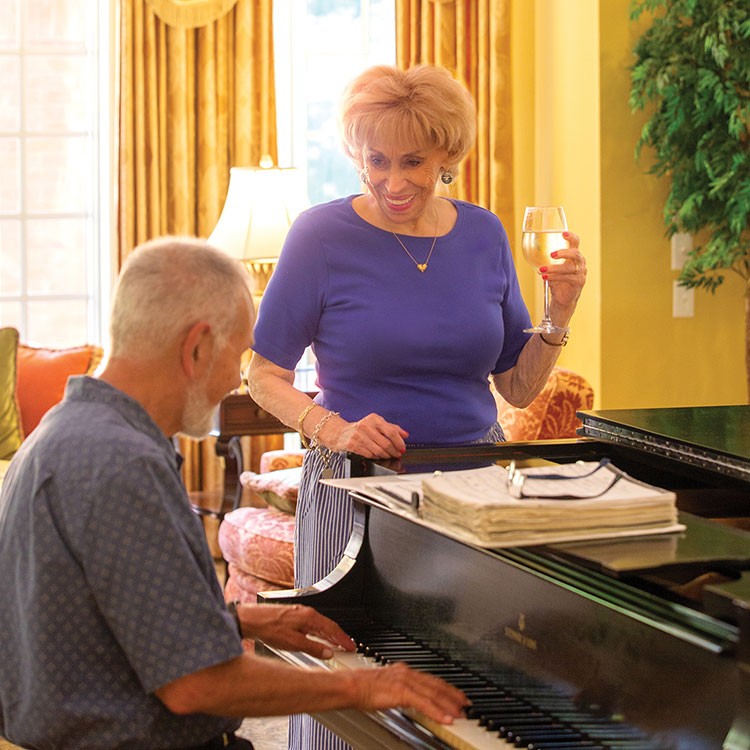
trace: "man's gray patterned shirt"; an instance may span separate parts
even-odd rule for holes
[[[148,749],[192,746],[238,726],[239,720],[202,715],[176,716],[153,695],[156,689],[184,675],[237,657],[243,652],[235,623],[226,610],[200,520],[192,513],[179,472],[179,459],[170,443],[139,403],[103,381],[82,377],[70,379],[63,402],[50,411],[14,457],[0,495],[0,733],[17,744],[35,748]]]

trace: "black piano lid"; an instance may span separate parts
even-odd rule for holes
[[[731,405],[725,406],[661,408],[624,410],[583,411],[576,414],[583,422],[579,435],[613,443],[622,444],[671,458],[722,474],[750,481],[750,405]]]

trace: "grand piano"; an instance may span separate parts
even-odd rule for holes
[[[749,750],[750,737],[750,406],[583,412],[579,440],[409,450],[399,461],[375,462],[350,455],[351,476],[470,468],[493,464],[541,465],[607,458],[632,477],[675,491],[683,533],[491,550],[465,543],[354,493],[356,520],[344,558],[331,574],[311,588],[260,594],[265,601],[309,604],[337,621],[362,645],[355,661],[366,665],[398,659],[443,676],[463,688],[474,702],[466,718],[447,728],[399,711],[367,713],[343,710],[314,716],[357,748],[452,748],[490,750],[520,746],[530,749]],[[323,663],[299,653],[275,653],[303,668]]]

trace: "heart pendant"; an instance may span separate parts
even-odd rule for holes
[[[417,264],[417,267],[420,272],[424,273],[427,267],[427,264],[425,263],[420,263],[422,264]]]

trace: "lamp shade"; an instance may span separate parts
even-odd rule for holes
[[[291,223],[298,213],[308,206],[305,187],[300,172],[295,168],[233,167],[230,171],[230,178],[226,201],[216,226],[208,239],[209,244],[246,263],[274,262],[278,256]]]

